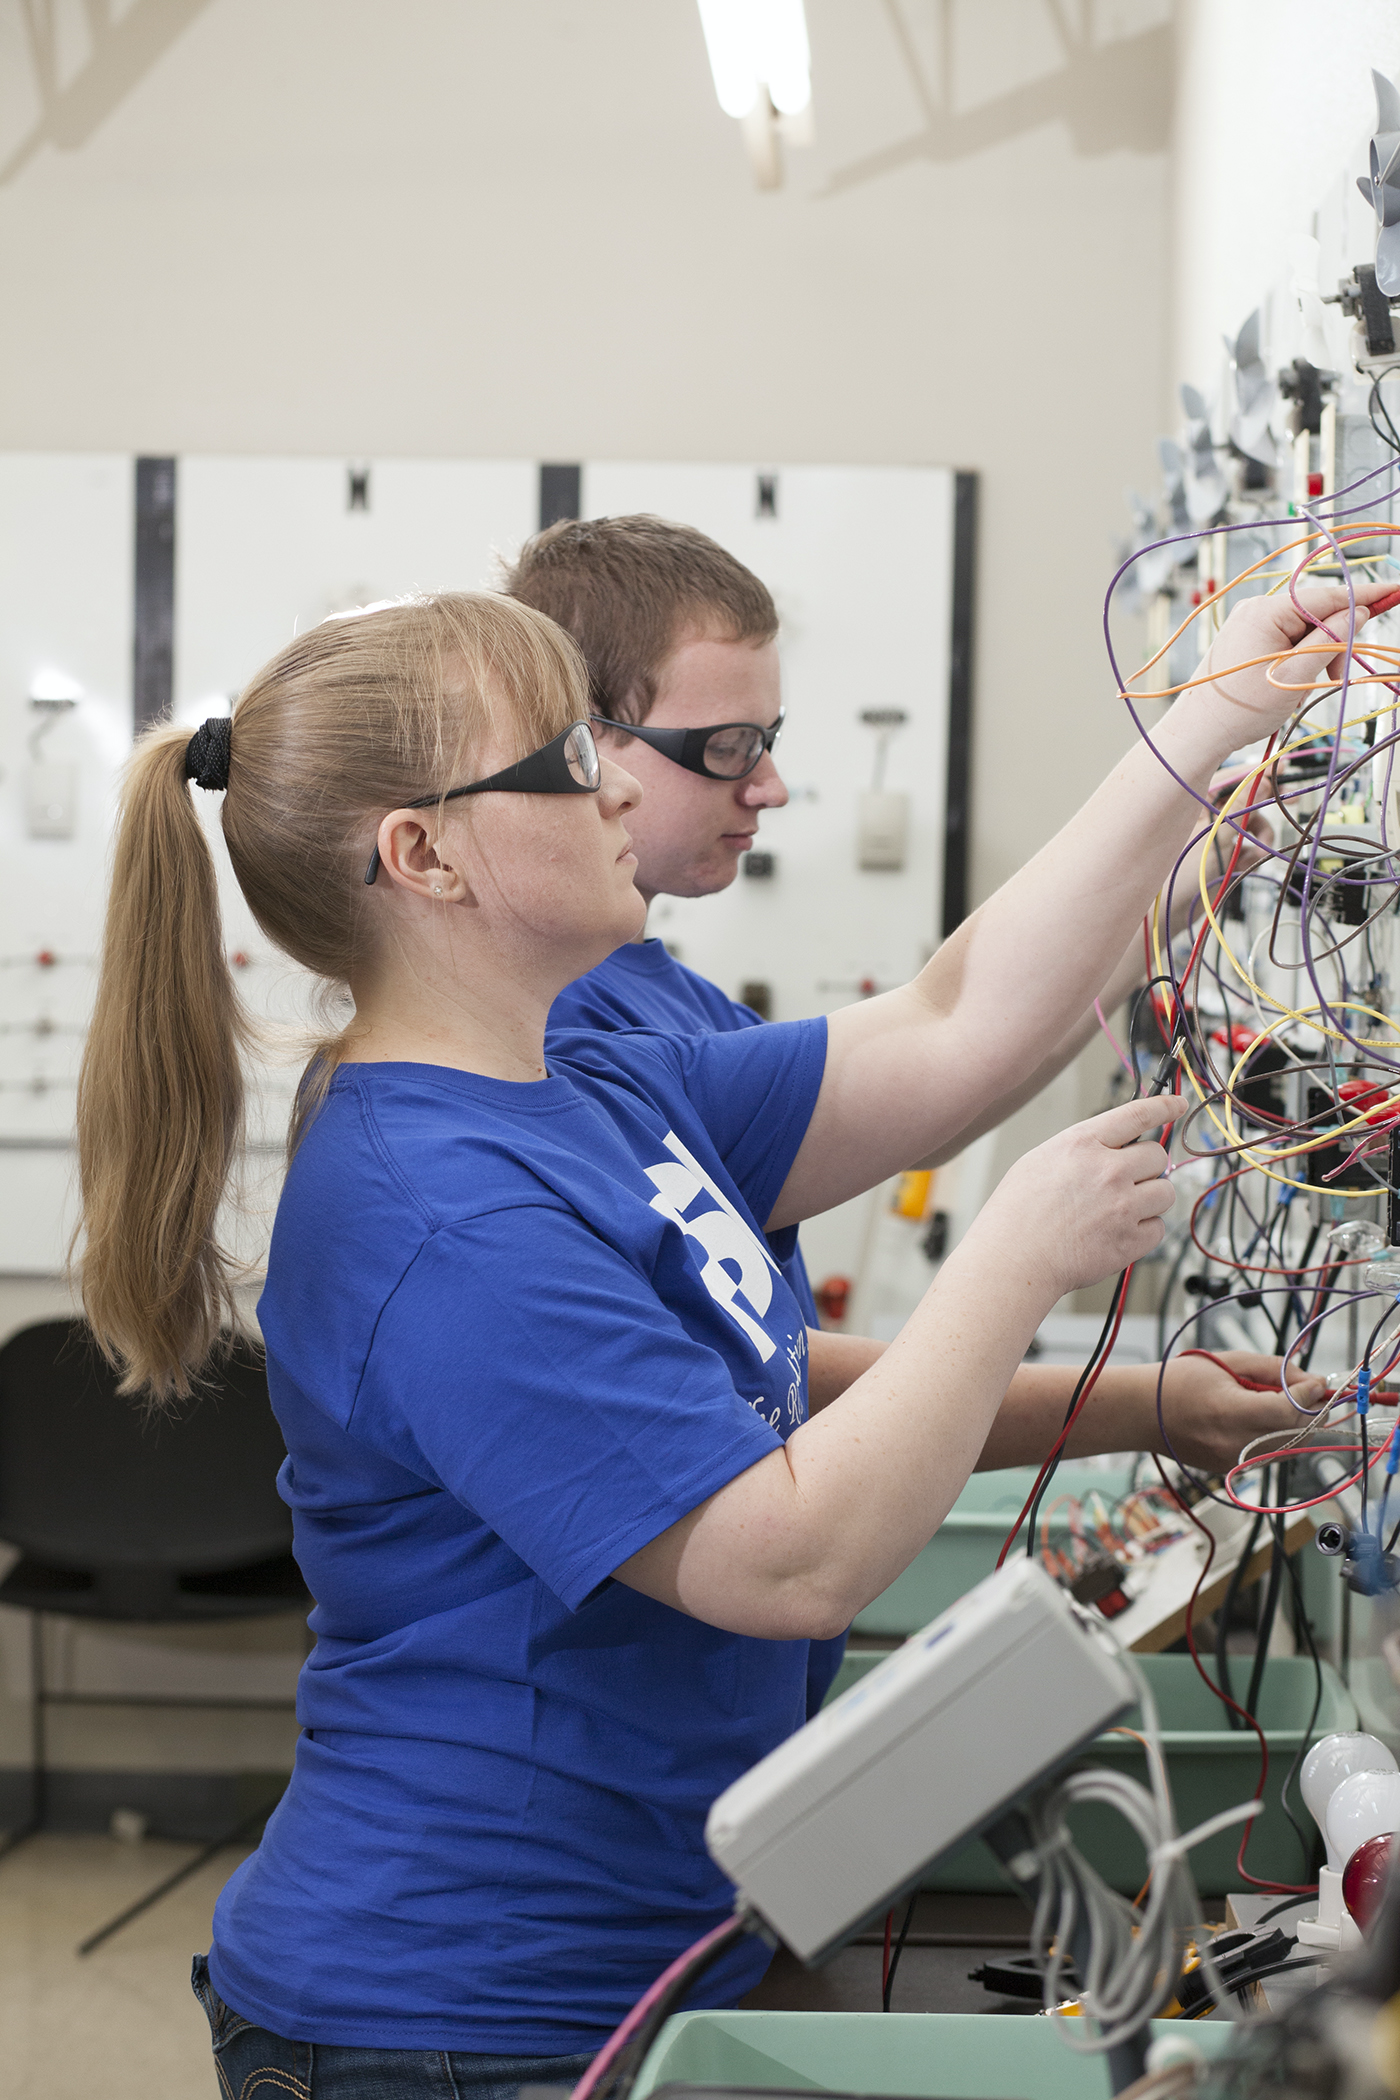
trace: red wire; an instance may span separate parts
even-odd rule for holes
[[[1041,1467],[1031,1491],[1001,1549],[996,1565],[998,1569],[1002,1566],[1046,1478],[1056,1462],[1069,1435],[1087,1403],[1116,1343],[1124,1315],[1134,1264],[1129,1264],[1124,1276],[1116,1317],[1103,1352],[1088,1379],[1077,1403],[1064,1425]]]
[[[1251,1514],[1287,1514],[1305,1510],[1335,1500],[1338,1495],[1349,1490],[1361,1480],[1363,1471],[1368,1472],[1386,1456],[1389,1442],[1387,1435],[1365,1468],[1359,1467],[1353,1475],[1314,1498],[1277,1505],[1251,1505],[1240,1500],[1228,1485],[1234,1476],[1288,1455],[1282,1452],[1257,1456],[1246,1464],[1233,1467],[1224,1477],[1225,1490],[1233,1507]],[[1337,1445],[1328,1446],[1307,1446],[1307,1455],[1329,1455],[1360,1451],[1360,1444]]]
[[[1283,1390],[1279,1383],[1267,1383],[1246,1378],[1235,1372],[1210,1350],[1197,1347],[1178,1352],[1178,1358],[1193,1356],[1204,1358],[1231,1377],[1234,1382],[1249,1391],[1279,1393]]]
[[[1238,1260],[1221,1254],[1203,1244],[1197,1236],[1196,1227],[1201,1208],[1213,1195],[1252,1170],[1248,1168],[1241,1168],[1218,1179],[1198,1197],[1193,1205],[1188,1227],[1189,1236],[1196,1249],[1207,1259],[1244,1274],[1300,1277],[1341,1265],[1327,1259],[1304,1268],[1292,1269],[1285,1266],[1275,1267]]]

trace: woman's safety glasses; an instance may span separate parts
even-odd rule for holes
[[[754,771],[764,754],[772,751],[782,731],[785,710],[780,710],[777,720],[767,729],[753,723],[733,723],[689,729],[660,729],[592,716],[593,725],[640,739],[685,769],[713,779],[738,780]]]
[[[459,797],[489,792],[515,792],[541,794],[596,793],[602,780],[599,755],[591,727],[585,720],[573,723],[543,747],[490,776],[441,794],[431,794],[401,806],[420,809]],[[377,842],[364,875],[365,886],[374,885],[381,863]]]

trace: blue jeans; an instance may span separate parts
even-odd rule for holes
[[[592,2052],[559,2057],[512,2057],[445,2051],[388,2050],[286,2041],[254,2025],[223,2004],[211,1985],[205,1956],[194,1957],[191,1984],[210,2021],[220,2100],[514,2100],[522,2084],[574,2085],[592,2060]]]

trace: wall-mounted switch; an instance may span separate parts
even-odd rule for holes
[[[909,811],[909,797],[901,792],[870,788],[859,795],[857,835],[859,868],[867,870],[901,870],[906,866]]]
[[[76,834],[78,768],[70,763],[42,760],[29,767],[25,781],[26,829],[30,838],[70,839]]]

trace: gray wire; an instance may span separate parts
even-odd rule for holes
[[[1254,1809],[1251,1803],[1212,1818],[1182,1838],[1178,1835],[1160,1739],[1159,1717],[1150,1685],[1130,1654],[1114,1650],[1135,1680],[1148,1752],[1150,1790],[1125,1774],[1095,1766],[1074,1770],[1031,1802],[1028,1815],[1040,1880],[1030,1946],[1041,1971],[1044,2007],[1049,2013],[1072,1992],[1065,1974],[1079,1944],[1088,1944],[1078,1996],[1099,2032],[1074,2019],[1060,2019],[1061,2038],[1080,2053],[1103,2053],[1130,2039],[1172,1999],[1180,1978],[1182,1948],[1194,1938],[1217,2007],[1235,2017],[1235,2004],[1210,1955],[1208,1932],[1185,1855],[1188,1848]],[[1139,1834],[1151,1869],[1151,1886],[1142,1912],[1109,1887],[1076,1848],[1068,1823],[1070,1809],[1082,1802],[1098,1802],[1117,1810]]]

